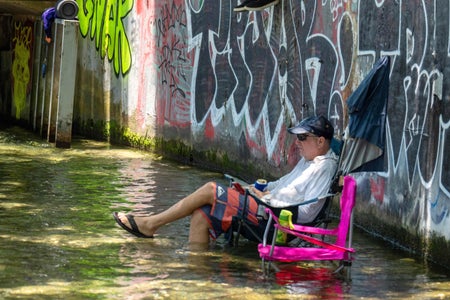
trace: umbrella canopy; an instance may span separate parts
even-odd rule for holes
[[[344,144],[341,157],[340,169],[344,175],[351,172],[372,171],[383,171],[384,163],[385,135],[385,126],[387,114],[387,103],[389,88],[390,58],[386,56],[379,59],[367,76],[363,80],[358,87],[350,96],[347,100],[348,112],[350,117],[348,126],[345,131],[344,140]]]

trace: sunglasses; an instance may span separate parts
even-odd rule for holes
[[[297,134],[297,139],[300,141],[304,141],[309,137],[318,137],[314,135],[302,134]]]

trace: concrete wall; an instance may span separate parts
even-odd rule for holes
[[[450,223],[449,208],[450,174],[448,150],[449,104],[450,28],[449,1],[372,1],[282,1],[276,6],[261,12],[237,13],[231,11],[238,1],[147,1],[125,0],[113,2],[79,1],[80,34],[75,99],[75,130],[85,135],[162,151],[186,161],[237,173],[245,169],[249,170],[248,179],[259,173],[268,178],[282,174],[291,168],[298,159],[292,137],[286,134],[286,128],[299,119],[314,114],[325,114],[333,121],[339,135],[347,123],[345,101],[380,56],[391,55],[391,78],[388,120],[386,173],[358,174],[358,200],[356,221],[367,229],[450,267]],[[13,80],[24,79],[19,89],[13,84],[12,116],[23,117],[23,102],[27,103],[27,75],[13,70]],[[14,24],[16,40],[13,52],[23,55],[21,45],[34,40]]]

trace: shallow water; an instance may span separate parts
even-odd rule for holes
[[[75,139],[71,149],[58,149],[24,130],[14,127],[0,129],[0,299],[285,299],[335,299],[354,298],[377,299],[439,299],[450,298],[450,277],[444,271],[422,264],[406,253],[391,247],[355,229],[353,244],[357,251],[351,274],[351,282],[332,274],[335,265],[327,262],[280,266],[281,270],[267,277],[263,276],[255,244],[241,239],[239,248],[230,248],[222,238],[205,251],[198,251],[187,245],[189,220],[183,219],[160,229],[154,239],[138,239],[119,228],[112,219],[112,211],[159,212],[210,179],[226,182],[222,175],[163,160],[153,155],[133,149],[111,146],[106,143]]]

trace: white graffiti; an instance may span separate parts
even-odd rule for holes
[[[429,202],[426,215],[436,227],[449,222],[450,194],[449,162],[445,154],[450,143],[447,138],[449,122],[445,107],[450,97],[446,90],[447,65],[450,60],[450,28],[449,2],[425,1],[370,0],[366,1],[286,1],[260,12],[235,13],[232,9],[238,1],[203,2],[194,9],[192,3],[187,3],[187,12],[190,52],[194,53],[194,68],[190,93],[192,98],[190,110],[192,134],[198,139],[202,138],[206,127],[211,126],[226,138],[241,143],[243,135],[247,144],[238,146],[249,148],[252,153],[263,152],[268,160],[284,161],[290,143],[284,129],[297,120],[312,114],[326,114],[334,123],[339,134],[346,123],[345,101],[369,71],[380,56],[391,56],[391,73],[387,142],[387,172],[382,174],[388,182],[384,191],[384,206],[395,214],[403,213],[410,224],[428,224],[428,220],[418,220],[416,211],[425,209],[419,204],[425,200]],[[406,200],[412,202],[407,208],[402,207]],[[450,231],[441,233],[450,238]]]

